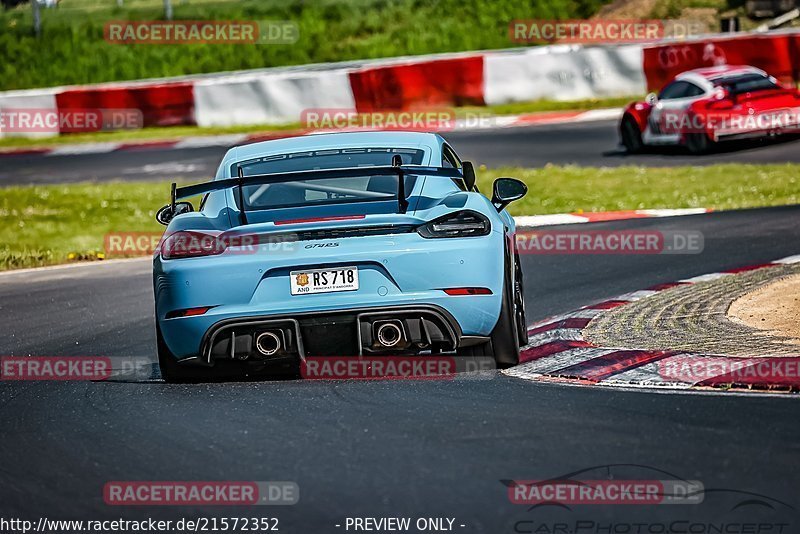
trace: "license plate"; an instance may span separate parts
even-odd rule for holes
[[[356,267],[341,267],[343,268],[310,270],[304,271],[294,271],[290,272],[290,286],[292,295],[348,291],[357,290],[359,287],[358,270]]]

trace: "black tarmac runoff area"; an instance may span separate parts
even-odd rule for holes
[[[438,531],[539,534],[678,533],[792,534],[800,532],[800,398],[788,395],[660,392],[546,384],[517,380],[497,373],[488,377],[442,380],[334,381],[266,380],[177,385],[151,380],[120,382],[72,382],[0,381],[0,518],[93,520],[264,517],[277,518],[280,533],[354,533],[353,518],[410,518],[413,532],[418,518],[444,518]],[[690,255],[523,255],[528,320],[532,321],[656,284],[782,258],[800,252],[800,206],[656,219],[644,219],[593,224],[592,230],[700,231],[704,237],[704,252]],[[151,263],[144,259],[0,275],[0,356],[155,356]],[[289,506],[109,506],[103,499],[103,486],[110,481],[292,481],[299,486],[299,503]],[[688,504],[514,504],[509,497],[508,482],[570,478],[585,480],[690,480],[702,484],[699,502]],[[515,143],[519,154],[549,153],[544,137],[531,128],[500,132],[492,143],[479,148],[473,134],[460,134],[458,142],[467,157],[478,159],[506,143]],[[610,139],[594,144],[579,137],[572,141],[598,147],[585,157],[592,163],[627,160],[601,154]],[[589,136],[606,135],[612,126],[598,123],[574,128]],[[19,173],[2,160],[4,179]],[[105,168],[127,166],[105,155]],[[781,144],[764,150],[795,150],[797,145]],[[63,176],[77,176],[77,170],[63,167]],[[153,157],[127,155],[141,163]],[[524,156],[512,163],[536,164]]]
[[[492,168],[506,166],[540,167],[549,163],[558,165],[607,166],[637,165],[658,167],[713,164],[718,163],[773,163],[800,162],[800,139],[790,137],[753,141],[724,143],[716,152],[695,156],[678,147],[654,148],[642,154],[630,155],[619,144],[616,121],[602,120],[579,123],[556,124],[443,133],[463,158]],[[192,180],[212,177],[228,146],[186,148],[144,147],[115,152],[44,156],[37,154],[0,155],[0,186],[36,183],[65,183],[87,181],[126,180]]]

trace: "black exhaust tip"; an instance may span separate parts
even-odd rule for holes
[[[268,357],[275,355],[281,349],[282,345],[281,338],[275,333],[271,331],[266,331],[257,335],[255,342],[255,346],[258,352],[262,355]]]
[[[377,322],[375,324],[376,339],[379,345],[386,348],[391,348],[396,346],[403,340],[404,336],[402,327],[399,322],[389,321]]]

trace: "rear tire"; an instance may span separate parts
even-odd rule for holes
[[[620,134],[622,143],[625,147],[627,152],[633,154],[641,152],[644,145],[642,139],[641,132],[635,120],[627,114],[623,119],[620,126]]]
[[[180,383],[206,381],[214,378],[215,376],[210,369],[185,365],[181,365],[175,358],[167,346],[161,333],[160,328],[157,323],[156,327],[157,347],[159,367],[161,375],[165,382],[170,383]]]
[[[686,146],[689,152],[695,155],[701,155],[710,152],[714,144],[714,142],[710,139],[706,133],[689,133],[686,137]]]
[[[520,347],[526,346],[529,342],[527,328],[527,323],[525,310],[524,295],[523,274],[520,260],[518,254],[515,254],[515,282],[514,301],[518,342]]]
[[[493,357],[498,369],[504,369],[518,364],[520,344],[523,335],[527,344],[527,332],[520,334],[518,324],[520,315],[515,304],[516,300],[515,295],[516,291],[512,286],[509,279],[508,268],[506,268],[503,289],[503,296],[499,318],[490,335],[490,341],[483,344],[459,349],[458,354],[464,356]],[[524,323],[524,307],[521,315],[521,319]],[[521,277],[519,285],[515,284],[521,292]]]
[[[517,330],[517,323],[515,311],[513,290],[507,274],[504,285],[504,297],[501,306],[501,310],[499,318],[490,336],[491,340],[492,351],[496,364],[499,369],[510,367],[519,364],[519,336]]]

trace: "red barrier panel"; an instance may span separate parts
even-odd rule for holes
[[[471,57],[435,60],[417,63],[403,64],[369,68],[349,73],[357,111],[361,113],[370,112],[450,106],[473,105],[484,105],[483,90],[483,57],[479,55]]]
[[[761,68],[784,83],[790,83],[794,80],[797,69],[792,59],[792,49],[790,38],[795,36],[777,35],[779,36],[756,36],[712,39],[707,41],[666,44],[644,48],[644,68],[648,89],[658,91],[677,74],[691,69],[719,65],[749,65]]]
[[[800,82],[800,34],[793,34],[788,36],[789,48],[790,55],[793,67],[794,67],[793,76],[794,82]]]
[[[187,82],[148,86],[92,87],[67,90],[55,96],[59,112],[74,109],[109,109],[118,110],[127,109],[138,110],[142,113],[143,126],[195,125],[194,108],[193,83]]]

